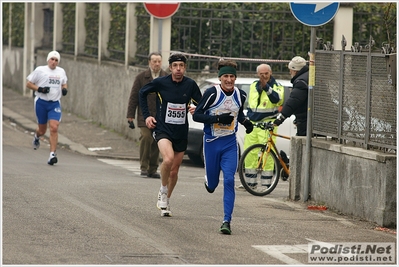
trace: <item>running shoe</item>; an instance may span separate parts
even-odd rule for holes
[[[53,165],[58,162],[58,160],[55,153],[52,153],[49,158],[48,160],[48,164],[51,165]]]
[[[149,178],[153,178],[160,179],[161,177],[159,173],[156,172],[151,174],[148,173],[147,176]]]
[[[242,184],[241,185],[234,187],[237,189],[235,190],[246,191],[246,189]],[[247,185],[251,188],[250,189],[255,191],[257,188],[257,184],[249,184]]]
[[[224,234],[230,235],[231,233],[230,223],[225,221],[220,228],[220,232]]]
[[[204,183],[206,189],[209,193],[213,193],[215,191],[211,189],[207,186],[206,180]]]
[[[160,190],[158,194],[157,208],[162,210],[166,210],[168,205],[167,200],[167,193],[162,193]]]
[[[32,142],[33,149],[36,150],[40,147],[40,139],[35,137],[34,138]]]
[[[170,209],[170,205],[168,202],[167,207],[166,209],[161,209],[161,216],[166,217],[171,217],[172,215]]]

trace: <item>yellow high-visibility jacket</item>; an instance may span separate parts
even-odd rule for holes
[[[255,122],[273,120],[276,118],[279,111],[278,108],[283,104],[284,100],[284,87],[276,82],[272,76],[268,83],[268,88],[260,88],[260,84],[259,80],[251,84],[247,99],[248,103],[247,108],[247,116],[251,121]]]

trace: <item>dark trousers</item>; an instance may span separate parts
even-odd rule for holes
[[[159,151],[157,143],[153,137],[152,136],[152,131],[146,127],[140,127],[141,136],[140,137],[140,165],[141,171],[146,171],[149,173],[147,174],[152,174],[156,172],[159,164]]]
[[[296,120],[297,133],[296,135],[299,136],[306,136],[307,132],[307,122],[306,120],[304,121],[301,120],[301,121]]]

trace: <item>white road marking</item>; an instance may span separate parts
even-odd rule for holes
[[[95,147],[93,148],[88,148],[89,151],[97,151],[110,150],[113,148],[109,147]]]
[[[140,176],[141,172],[139,163],[137,161],[125,160],[107,159],[98,158],[98,160],[111,165],[121,167],[130,171],[131,171],[137,175]]]

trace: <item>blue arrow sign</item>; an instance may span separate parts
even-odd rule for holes
[[[314,27],[323,25],[327,23],[333,19],[337,12],[339,7],[339,2],[327,3],[319,2],[311,3],[291,2],[290,5],[291,11],[295,18],[300,22],[306,25]]]

